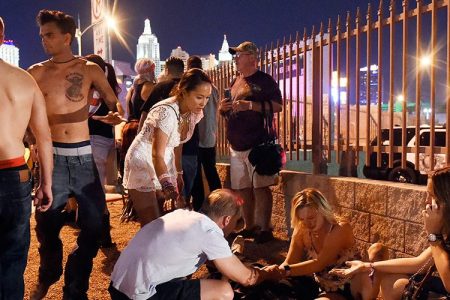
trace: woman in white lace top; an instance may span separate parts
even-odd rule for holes
[[[171,199],[181,206],[184,200],[180,199],[179,192],[183,187],[181,161],[181,152],[182,144],[190,139],[195,126],[203,116],[203,109],[209,98],[211,91],[211,82],[208,76],[201,69],[191,69],[184,74],[173,92],[173,97],[164,100],[154,105],[150,111],[141,130],[132,143],[126,155],[123,184],[127,188],[142,227],[160,215],[158,203],[155,191],[162,188],[166,199]]]

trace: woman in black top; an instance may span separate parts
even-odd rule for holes
[[[138,74],[134,80],[133,85],[127,94],[126,101],[128,120],[122,131],[122,140],[120,170],[121,174],[123,174],[123,166],[126,153],[129,147],[137,134],[141,111],[141,108],[148,98],[156,83],[155,74],[155,65],[153,61],[147,58],[142,58],[137,61],[135,65],[135,72]]]

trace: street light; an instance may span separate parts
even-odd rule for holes
[[[430,55],[425,55],[420,58],[420,65],[422,68],[426,68],[430,66],[432,63],[432,59]]]
[[[81,28],[80,23],[80,19],[78,16],[78,26],[76,29],[75,36],[77,40],[78,46],[78,55],[82,57],[82,44],[81,39],[84,34],[90,29],[95,26],[102,23],[102,22],[106,21],[108,32],[108,41],[109,45],[108,46],[110,50],[111,48],[111,44],[110,40],[109,31],[110,27],[113,31],[116,31],[117,29],[116,21],[112,16],[108,15],[105,18],[91,24],[83,30],[79,29]],[[111,59],[111,57],[108,58]]]

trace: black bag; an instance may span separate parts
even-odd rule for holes
[[[402,300],[418,300],[427,299],[429,293],[424,291],[424,284],[430,277],[434,271],[434,263],[430,266],[427,272],[421,280],[417,280],[416,276],[417,277],[423,270],[429,262],[429,260],[420,270],[410,277],[409,281],[406,286],[402,294]]]
[[[269,105],[270,109],[269,113],[266,113],[265,108],[264,102],[261,102],[262,108],[262,112],[264,119],[264,127],[268,134],[269,139],[257,146],[253,147],[249,154],[248,158],[251,164],[255,167],[255,171],[260,175],[264,175],[271,176],[276,174],[279,172],[286,162],[286,157],[284,149],[281,146],[276,140],[276,135],[275,131],[273,127],[273,107],[271,101],[269,101]]]

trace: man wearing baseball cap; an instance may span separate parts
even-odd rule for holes
[[[221,100],[219,108],[220,112],[227,119],[227,137],[231,147],[230,167],[231,171],[231,187],[239,193],[244,200],[243,213],[244,211],[245,228],[239,233],[246,237],[254,237],[257,243],[263,243],[273,239],[273,235],[271,230],[272,194],[269,187],[276,183],[276,176],[266,176],[257,174],[247,158],[252,148],[271,138],[264,126],[263,110],[268,114],[271,102],[274,113],[282,111],[282,99],[281,92],[277,84],[271,76],[257,69],[259,50],[253,42],[246,41],[235,47],[230,47],[229,51],[234,57],[239,74],[231,84],[231,99],[227,98]]]

